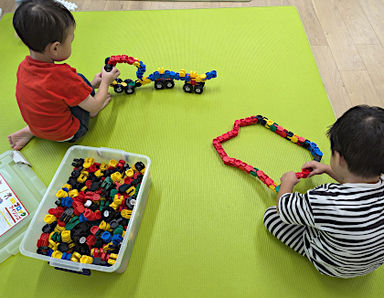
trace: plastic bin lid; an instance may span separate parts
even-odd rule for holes
[[[19,245],[23,237],[24,232],[46,190],[46,187],[36,175],[32,169],[30,164],[19,151],[6,151],[0,155],[0,264],[11,255],[18,253],[19,249]]]

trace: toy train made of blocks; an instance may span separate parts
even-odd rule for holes
[[[167,89],[172,89],[175,85],[174,80],[184,81],[183,90],[188,93],[202,94],[203,92],[206,81],[217,77],[217,72],[213,70],[204,74],[198,74],[195,72],[188,73],[183,69],[178,72],[167,70],[162,67],[148,76],[143,77],[146,70],[146,66],[143,62],[136,58],[125,55],[118,55],[114,56],[108,57],[105,60],[105,64],[104,69],[107,71],[111,71],[114,66],[118,63],[127,63],[136,66],[137,70],[136,74],[137,78],[136,80],[129,80],[131,79],[122,80],[120,77],[113,81],[111,85],[116,93],[120,93],[124,92],[129,95],[134,93],[136,88],[154,82],[154,86],[156,90]]]

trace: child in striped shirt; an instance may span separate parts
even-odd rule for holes
[[[309,190],[304,194],[292,192],[293,188],[299,181],[294,172],[287,172],[281,178],[281,186],[277,196],[277,205],[266,210],[263,221],[267,229],[278,239],[308,259],[320,273],[330,276],[348,278],[365,275],[375,270],[383,264],[384,260],[384,181],[381,175],[384,173],[384,108],[365,106],[352,107],[334,123],[327,133],[330,139],[332,154],[329,166],[315,161],[307,162],[302,168],[312,168],[309,177],[326,173],[339,183],[328,183]]]

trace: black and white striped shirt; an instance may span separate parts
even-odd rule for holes
[[[284,194],[279,201],[279,211],[281,219],[286,223],[306,226],[304,235],[305,253],[308,258],[321,273],[332,276],[347,278],[368,274],[382,265],[384,261],[384,182],[382,178],[377,184],[359,184],[355,183],[337,184],[325,184],[310,190],[305,194],[295,193]]]

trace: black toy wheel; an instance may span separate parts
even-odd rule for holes
[[[124,90],[123,86],[120,84],[118,84],[114,86],[114,91],[117,93],[122,93]]]
[[[185,83],[183,87],[183,90],[188,93],[192,93],[193,91],[193,86],[191,84],[187,83]]]
[[[125,89],[125,93],[128,95],[133,94],[135,92],[135,88],[132,86],[127,86]]]
[[[194,89],[194,92],[198,94],[204,93],[203,92],[203,86],[199,85],[196,85]]]
[[[155,89],[160,90],[160,89],[164,89],[165,85],[164,86],[164,82],[160,81],[155,81],[154,85]]]
[[[167,80],[165,83],[165,87],[168,89],[170,89],[174,87],[175,85],[174,81],[172,80]]]

